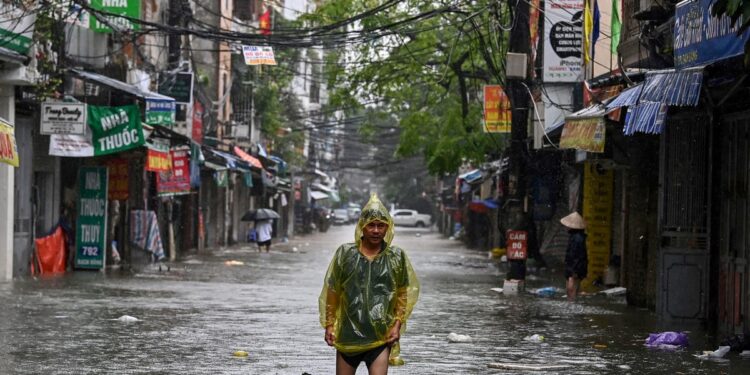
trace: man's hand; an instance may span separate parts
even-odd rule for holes
[[[393,326],[390,330],[388,334],[386,340],[387,345],[391,345],[399,341],[400,337],[400,335],[401,321],[397,320]]]
[[[329,325],[331,326],[327,326],[325,330],[325,334],[324,338],[326,342],[329,346],[333,346],[335,340],[334,329],[333,325]]]

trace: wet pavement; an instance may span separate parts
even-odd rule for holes
[[[139,273],[111,272],[107,274],[83,272],[47,279],[29,279],[0,284],[0,374],[70,374],[93,373],[136,374],[154,373],[165,374],[334,374],[334,351],[323,342],[323,331],[318,322],[317,301],[326,267],[337,245],[352,239],[353,226],[334,226],[326,233],[299,237],[290,243],[274,245],[272,252],[259,254],[254,247],[235,247],[183,258],[168,270],[148,269]],[[704,350],[715,349],[714,340],[695,328],[690,329],[690,348],[680,352],[653,351],[642,347],[647,334],[659,329],[653,312],[626,306],[623,298],[587,297],[576,303],[568,303],[560,296],[546,299],[528,294],[505,296],[489,289],[502,286],[503,270],[483,253],[470,250],[425,229],[398,228],[394,243],[407,250],[422,285],[422,293],[402,342],[403,367],[392,367],[392,374],[470,374],[535,373],[592,374],[611,373],[750,374],[750,360],[741,360],[736,353],[730,353],[726,362],[701,361],[692,355]],[[529,281],[528,289],[549,286],[563,287],[563,281],[552,269]],[[488,368],[489,363],[559,366],[554,370],[504,370]],[[472,336],[470,343],[449,343],[446,338],[450,332]],[[523,340],[534,333],[545,336],[541,343]],[[126,323],[117,319],[126,314],[140,320]],[[237,349],[249,352],[246,358],[232,356]]]

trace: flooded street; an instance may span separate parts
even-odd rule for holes
[[[9,374],[106,373],[327,374],[334,374],[334,351],[323,342],[323,331],[318,322],[317,300],[324,272],[337,245],[351,240],[354,226],[335,226],[327,233],[299,237],[289,244],[275,244],[270,254],[259,254],[254,247],[233,248],[180,260],[169,272],[154,270],[135,274],[79,272],[62,277],[42,280],[27,279],[0,285],[0,372]],[[684,352],[654,352],[643,347],[644,338],[657,329],[655,317],[650,311],[627,307],[623,298],[587,297],[572,305],[561,297],[541,298],[526,294],[506,297],[489,289],[502,286],[503,271],[483,253],[467,249],[426,229],[398,229],[393,243],[407,250],[422,284],[422,292],[402,342],[403,367],[391,367],[394,374],[441,374],[526,373],[530,372],[487,368],[489,363],[557,365],[559,370],[537,373],[674,373],[689,374],[750,373],[750,364],[731,352],[724,363],[700,361],[692,354],[715,348],[713,340],[696,331],[690,331],[691,346]],[[563,287],[563,280],[551,271],[529,282],[529,288],[548,286]],[[452,332],[472,336],[470,343],[449,343],[445,337]],[[535,334],[544,335],[542,343],[524,341],[524,337]],[[116,319],[126,314],[140,320],[127,323]],[[249,352],[246,358],[232,357],[237,349]],[[357,373],[367,373],[362,365]]]

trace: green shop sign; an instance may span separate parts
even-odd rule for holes
[[[96,269],[104,268],[105,263],[107,216],[108,171],[106,167],[80,167],[78,176],[79,198],[76,225],[76,241],[75,268]]]
[[[91,0],[90,5],[92,9],[102,11],[108,14],[90,15],[90,29],[102,33],[112,33],[112,27],[116,28],[120,31],[139,30],[139,24],[132,22],[127,18],[136,19],[140,19],[141,14],[141,0]]]
[[[32,39],[36,17],[36,11],[26,7],[33,7],[32,3],[25,4],[24,2],[17,2],[3,1],[0,5],[0,47],[6,48],[25,55],[28,51],[32,43]]]
[[[97,156],[116,153],[139,147],[145,145],[145,141],[141,122],[140,121],[140,111],[138,105],[130,105],[118,107],[88,106],[88,123],[92,133],[92,141],[94,148],[94,155]]]

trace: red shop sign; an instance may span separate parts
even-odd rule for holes
[[[507,260],[523,260],[527,259],[527,246],[528,232],[526,231],[514,230],[510,230],[506,232],[507,244]]]

